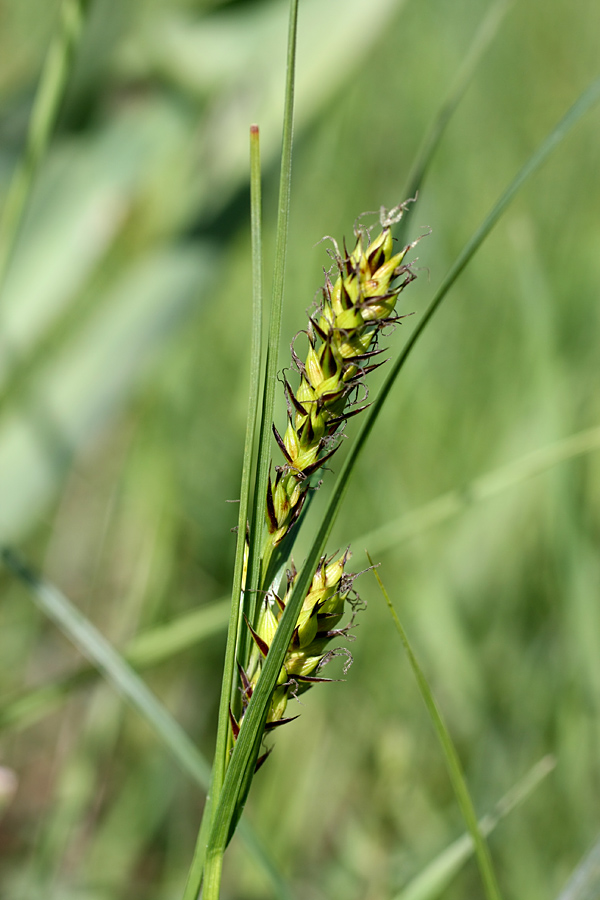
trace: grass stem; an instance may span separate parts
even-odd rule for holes
[[[487,900],[501,900],[501,896],[492,864],[488,846],[477,818],[455,746],[423,672],[409,643],[408,638],[376,568],[373,566],[373,573],[378,583],[404,647],[424,701],[443,751],[451,782],[462,814],[472,839],[486,894]],[[367,553],[370,565],[374,566],[371,556]]]

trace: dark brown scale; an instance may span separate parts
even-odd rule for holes
[[[278,526],[274,505],[273,490],[270,477],[267,482],[266,512],[267,516],[269,533],[272,534],[277,530]]]
[[[282,437],[281,437],[274,424],[273,423],[272,430],[274,435],[277,443],[282,453],[290,465],[293,465],[293,461],[288,452]]]

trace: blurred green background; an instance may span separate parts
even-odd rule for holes
[[[0,540],[16,546],[120,648],[136,635],[224,597],[230,585],[239,481],[246,413],[250,293],[247,126],[259,122],[264,156],[266,282],[270,285],[285,58],[286,2],[93,1],[49,155],[42,166],[0,305]],[[375,555],[458,746],[478,812],[486,812],[541,756],[555,754],[558,766],[529,800],[499,825],[490,842],[506,898],[553,899],[600,829],[600,458],[597,452],[572,459],[420,533],[385,542],[362,536],[486,472],[582,429],[600,425],[600,258],[599,123],[597,110],[587,117],[525,188],[450,294],[403,373],[358,468],[330,550],[353,543],[355,569],[365,568],[364,546]],[[164,900],[181,896],[203,799],[141,720],[99,678],[44,714],[9,716],[15,700],[81,666],[79,654],[35,608],[23,587],[3,572],[0,608],[0,763],[18,778],[0,783],[0,891],[7,900]],[[431,726],[375,582],[366,574],[356,585],[368,603],[352,646],[355,662],[344,682],[320,687],[302,698],[301,718],[277,734],[274,752],[253,785],[247,812],[299,899],[388,900],[464,830]],[[350,237],[358,213],[399,203],[412,161],[490,5],[482,0],[301,0],[296,135],[282,366],[329,263],[321,236]],[[433,229],[417,248],[419,278],[402,297],[402,311],[415,312],[387,340],[396,353],[455,257],[516,171],[599,69],[597,0],[519,0],[509,10],[438,150],[411,221],[411,236]],[[23,144],[41,65],[57,20],[58,2],[6,0],[0,6],[0,177],[3,193]],[[151,686],[209,757],[213,748],[224,633],[220,632],[144,673]],[[243,900],[273,896],[262,872],[236,838],[227,856],[223,896]],[[450,900],[483,896],[476,867],[471,862],[442,894]]]

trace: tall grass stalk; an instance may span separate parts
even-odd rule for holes
[[[253,270],[253,294],[250,391],[241,483],[234,572],[220,702],[219,723],[210,790],[206,801],[191,868],[188,875],[185,896],[194,896],[198,891],[203,875],[207,836],[213,817],[215,799],[221,791],[230,746],[229,711],[235,691],[235,668],[240,636],[240,612],[247,543],[246,525],[250,509],[255,436],[260,423],[259,411],[262,401],[260,378],[262,367],[262,307],[263,303],[262,266],[261,176],[259,130],[254,124],[250,129],[251,223]]]
[[[600,79],[594,81],[518,172],[453,264],[397,358],[373,404],[362,412],[363,423],[342,467],[300,570],[296,572],[289,557],[315,473],[328,458],[340,425],[349,415],[346,390],[363,368],[368,370],[379,325],[390,323],[401,286],[393,287],[393,278],[412,278],[410,266],[403,263],[404,251],[393,256],[390,229],[402,219],[403,206],[396,207],[392,216],[381,215],[382,232],[374,241],[359,228],[355,250],[334,253],[338,281],[326,280],[321,310],[309,320],[307,360],[294,356],[300,372],[300,388],[284,387],[289,405],[288,430],[274,436],[285,461],[270,479],[274,401],[277,384],[290,198],[297,16],[297,0],[291,0],[287,72],[274,283],[269,320],[269,343],[264,355],[260,347],[262,299],[258,130],[251,130],[253,272],[253,330],[249,405],[239,511],[236,553],[215,754],[208,796],[183,899],[196,900],[203,880],[203,900],[219,900],[224,852],[238,826],[270,874],[276,896],[288,896],[283,881],[241,816],[260,755],[266,727],[281,724],[289,694],[323,679],[315,674],[330,655],[323,647],[333,634],[345,631],[336,624],[353,579],[345,570],[348,552],[338,559],[326,556],[326,545],[355,467],[399,374],[441,304],[522,186],[600,98]],[[9,550],[3,560],[28,587],[47,616],[55,620],[102,672],[139,710],[197,783],[209,784],[208,766],[184,733],[153,700],[140,678],[62,594],[31,573]],[[0,253],[0,284],[23,216],[34,175],[51,133],[79,31],[69,19],[42,80],[23,165],[16,173],[0,237],[5,250]],[[488,898],[498,900],[499,894],[487,849],[449,737],[409,647],[412,664],[446,753],[453,782],[477,851]],[[446,125],[468,84],[486,43],[498,28],[506,4],[498,3],[476,40],[475,47],[420,153],[410,184],[419,187]],[[536,466],[527,466],[478,486],[478,500],[530,475]],[[457,511],[457,504],[445,500],[430,522]],[[85,4],[66,1],[62,9],[83,12]],[[584,442],[568,452],[588,452],[592,444]],[[387,276],[381,295],[377,293],[384,268]],[[332,628],[318,631],[327,616]],[[178,638],[170,647],[183,645]]]
[[[289,18],[287,63],[275,267],[269,318],[269,335],[266,353],[264,381],[259,415],[259,394],[255,392],[256,408],[248,410],[253,422],[252,436],[256,427],[259,433],[256,463],[256,481],[249,525],[249,548],[244,589],[244,613],[251,622],[255,619],[254,610],[261,574],[260,537],[265,516],[266,494],[270,461],[269,449],[276,387],[290,202],[298,10],[298,0],[291,0]],[[229,823],[236,807],[231,806],[229,819],[223,817],[220,805],[224,789],[227,750],[230,738],[229,706],[235,677],[236,651],[239,641],[241,623],[239,616],[231,615],[228,633],[228,651],[225,663],[224,686],[220,704],[215,761],[210,801],[205,808],[192,865],[186,885],[184,900],[194,900],[203,881],[203,898],[210,900],[219,896],[224,851],[230,836]],[[254,188],[252,193],[253,279],[254,306],[262,306],[260,191],[260,159],[258,149],[258,131],[252,131],[252,171]],[[234,580],[234,590],[241,588],[243,575],[246,520],[239,518]],[[249,473],[246,488],[250,488],[249,474],[253,459],[253,443],[247,439],[244,460],[244,472]],[[260,345],[253,344],[253,371],[257,375],[260,365]],[[238,596],[231,601],[237,610]]]
[[[471,833],[467,832],[457,839],[437,856],[395,896],[392,900],[435,900],[444,896],[444,892],[464,865],[472,856],[475,851],[475,845]],[[556,768],[556,758],[547,756],[537,762],[523,778],[516,784],[499,800],[494,809],[479,819],[478,827],[483,837],[487,837],[506,816],[529,798],[542,782]]]
[[[456,748],[429,685],[410,644],[408,638],[386,589],[368,551],[367,556],[380,589],[387,605],[404,648],[424,702],[432,722],[442,749],[456,798],[473,843],[487,900],[501,900],[501,895],[492,863],[491,857],[485,837],[485,831],[478,821]]]
[[[223,856],[249,788],[275,686],[281,676],[283,663],[299,620],[299,615],[347,487],[350,475],[396,379],[421,335],[454,284],[522,186],[585,113],[596,103],[600,95],[600,78],[587,89],[523,167],[499,199],[453,265],[393,366],[378,396],[367,412],[363,426],[347,457],[303,566],[291,584],[276,628],[267,644],[259,678],[253,686],[225,773],[220,792],[212,799],[204,871],[204,900],[218,900]],[[279,340],[284,263],[284,239],[287,232],[291,154],[291,122],[296,10],[293,3],[291,9],[284,150],[282,164],[276,273],[274,296],[261,422],[257,481],[250,532],[249,571],[246,589],[253,605],[258,588],[269,589],[269,583],[261,580],[265,575],[261,565],[261,535],[270,450],[267,441],[272,415],[277,358],[276,351]],[[482,849],[480,857],[489,898],[499,897],[491,867]],[[184,900],[193,900],[199,888],[200,866],[195,864],[193,876],[188,882]],[[250,622],[257,622],[255,610],[251,604],[248,608]],[[218,727],[220,736],[224,727],[223,704]],[[471,816],[470,823],[476,832],[476,820]],[[216,765],[221,772],[220,758]]]

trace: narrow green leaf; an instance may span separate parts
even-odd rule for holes
[[[252,377],[254,386],[249,401],[249,409],[253,417],[252,446],[259,425],[260,395],[260,376],[263,359],[262,344],[262,313],[263,305],[262,250],[262,195],[259,132],[258,126],[252,125],[250,133],[250,175],[251,197],[251,234],[253,290],[253,346],[261,348],[254,361]],[[248,634],[246,627],[240,627],[243,620],[238,617],[238,661],[245,666]],[[250,481],[247,486],[248,495],[246,504],[244,522],[244,535],[251,500],[250,493]],[[251,595],[246,591],[244,598],[244,613],[249,619],[252,615],[247,598]],[[239,708],[239,692],[234,692],[238,703],[235,707]],[[241,589],[241,577],[237,588]]]
[[[251,500],[252,476],[254,468],[253,448],[258,421],[261,387],[260,383],[262,352],[262,217],[260,148],[258,126],[252,125],[250,131],[251,211],[252,260],[253,264],[253,293],[250,386],[240,496],[236,549],[228,631],[219,708],[216,747],[210,789],[197,838],[192,864],[187,878],[186,895],[192,896],[198,893],[202,878],[207,838],[212,819],[215,800],[220,795],[230,747],[230,705],[233,701],[237,682],[236,661],[240,636],[240,624],[243,620],[240,610],[244,570],[247,523]]]
[[[228,598],[181,615],[132,639],[122,652],[122,656],[129,665],[138,670],[146,668],[171,658],[189,647],[207,640],[226,629],[229,618],[230,602]],[[0,731],[30,726],[65,703],[73,691],[88,684],[97,678],[98,670],[92,666],[87,666],[28,691],[6,702],[0,709]]]
[[[316,536],[308,558],[311,564],[321,553],[345,494],[350,476],[380,412],[397,378],[422,334],[459,276],[475,254],[525,182],[538,170],[552,152],[580,120],[600,99],[600,77],[588,87],[544,140],[517,174],[463,249],[445,277],[425,312],[390,370],[378,395],[366,413],[361,430],[352,446],[337,480],[324,515],[324,524]],[[301,576],[297,582],[298,590],[306,585],[306,580]]]
[[[482,244],[525,181],[535,172],[578,122],[600,100],[600,77],[584,91],[517,174],[466,245],[449,271],[424,314],[393,365],[377,397],[366,412],[359,434],[351,446],[347,457],[336,481],[304,564],[299,574],[273,642],[259,681],[265,680],[264,693],[268,697],[273,689],[300,608],[319,559],[322,554],[345,495],[352,472],[382,408],[398,376],[419,339],[456,280]],[[255,692],[251,701],[264,702],[262,689]]]
[[[474,845],[471,835],[466,833],[452,843],[444,850],[416,876],[395,896],[394,900],[437,900],[451,883],[454,878],[474,852]],[[497,804],[494,810],[479,820],[479,828],[485,836],[489,835],[500,821],[514,809],[527,799],[540,783],[555,767],[556,763],[553,757],[548,756],[540,760]]]
[[[55,587],[39,578],[7,547],[0,549],[2,561],[28,588],[35,602],[115,688],[127,702],[139,712],[173,754],[182,768],[206,791],[209,781],[210,767],[188,736],[121,656],[86,617]]]
[[[144,632],[131,640],[125,647],[124,655],[128,663],[135,668],[143,669],[167,660],[187,649],[209,639],[223,631],[227,624],[229,613],[229,598],[224,598],[213,603],[202,606]]]
[[[257,464],[257,474],[252,517],[250,525],[250,551],[248,564],[246,602],[248,619],[254,622],[257,592],[264,578],[264,566],[261,562],[263,529],[265,520],[267,487],[271,458],[272,426],[278,367],[278,358],[281,328],[290,204],[296,55],[297,35],[298,0],[291,0],[289,22],[286,79],[278,212],[272,297],[269,314],[269,332]]]
[[[16,242],[39,165],[47,149],[65,91],[79,41],[89,0],[63,0],[57,30],[47,54],[39,82],[30,119],[24,153],[12,176],[0,223],[0,294],[3,288],[12,252]]]
[[[489,900],[501,900],[501,896],[494,872],[488,847],[478,822],[456,749],[430,688],[411,647],[406,634],[376,568],[373,568],[373,573],[383,594],[404,647],[424,701],[443,751],[451,782],[462,814],[472,839],[486,895]],[[374,565],[371,557],[367,551],[370,566]]]
[[[255,690],[249,704],[233,751],[216,814],[214,842],[225,846],[229,830],[229,823],[237,805],[240,785],[260,731],[267,706],[278,676],[302,603],[344,497],[351,473],[381,409],[396,379],[421,335],[457,278],[477,251],[522,185],[535,172],[581,118],[590,110],[600,97],[600,78],[592,83],[550,133],[518,173],[460,254],[436,293],[424,315],[393,366],[380,393],[367,412],[363,426],[352,447],[337,480],[308,554],[282,616]]]
[[[598,839],[590,851],[586,854],[573,873],[567,884],[561,892],[557,900],[596,900],[600,895],[600,839]]]
[[[290,5],[285,96],[277,230],[273,287],[269,318],[269,330],[257,460],[257,473],[249,537],[249,555],[246,588],[248,619],[253,622],[257,593],[260,583],[263,563],[261,555],[270,462],[271,435],[278,364],[290,204],[297,33],[298,0],[291,0]],[[257,720],[248,726],[245,714],[241,731],[245,733],[244,742],[245,756],[236,755],[239,737],[236,742],[218,801],[211,819],[205,862],[203,900],[218,900],[219,896],[223,854],[231,835],[232,822],[240,815],[243,802],[251,780],[250,772],[254,767],[266,714],[266,701]],[[194,900],[201,884],[189,877],[183,900]],[[238,762],[232,777],[230,773],[234,758]]]

